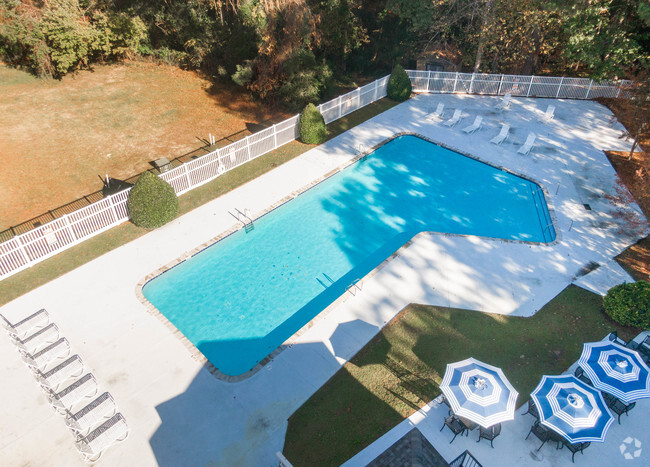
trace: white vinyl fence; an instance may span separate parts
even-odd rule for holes
[[[126,205],[130,188],[12,238],[0,245],[0,280],[58,253],[129,219]],[[501,95],[510,93],[514,96],[589,99],[599,97],[619,97],[621,83],[596,83],[590,79],[456,73],[420,71],[408,71],[415,92],[446,93],[463,93]],[[299,114],[284,121],[159,175],[174,188],[177,196],[218,177],[222,174],[298,138],[298,126]],[[387,76],[318,106],[327,124],[386,96]]]

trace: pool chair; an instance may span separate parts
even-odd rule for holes
[[[524,144],[520,147],[518,151],[517,151],[519,154],[528,155],[533,147],[536,139],[536,135],[534,133],[530,133],[527,138]]]
[[[18,349],[30,354],[32,354],[44,346],[52,343],[59,339],[59,332],[58,327],[53,323],[50,324],[26,338],[22,339],[15,336],[11,336],[13,342]]]
[[[501,431],[501,424],[497,423],[496,425],[493,425],[487,428],[481,426],[479,436],[477,443],[481,441],[481,439],[485,439],[489,440],[492,448],[493,448],[493,440],[500,435]]]
[[[441,432],[446,425],[454,434],[454,436],[450,442],[450,445],[459,434],[465,433],[467,429],[463,423],[454,415],[449,415],[445,420],[440,430]]]
[[[107,391],[74,414],[70,413],[67,414],[65,420],[66,425],[76,434],[80,436],[87,433],[105,420],[109,419],[117,413],[117,407],[111,395]]]
[[[506,93],[503,97],[501,101],[497,104],[495,108],[501,110],[503,110],[509,108],[511,101],[511,97],[512,97],[510,93]]]
[[[78,438],[75,442],[75,446],[86,462],[96,462],[107,448],[114,444],[127,438],[128,436],[128,426],[124,418],[121,413],[117,413],[108,420],[85,436]]]
[[[80,377],[84,371],[83,363],[79,355],[74,355],[55,367],[45,373],[39,370],[33,370],[35,378],[40,385],[47,389],[55,390],[63,383],[70,379]]]
[[[461,113],[462,113],[460,109],[456,109],[451,119],[447,120],[442,124],[448,127],[452,127],[456,125],[461,119]]]
[[[98,386],[94,376],[90,373],[87,374],[62,390],[58,392],[46,388],[47,396],[50,403],[60,414],[65,414],[71,411],[76,404],[85,398],[94,396],[98,390]]]
[[[574,457],[577,452],[584,453],[583,450],[590,446],[591,442],[579,442],[574,444],[565,439],[563,439],[561,444],[560,449],[565,445],[572,453],[572,462],[575,463]]]
[[[476,116],[475,120],[471,125],[464,128],[462,130],[466,133],[471,134],[475,132],[481,128],[482,124],[482,116]]]
[[[495,137],[490,140],[490,143],[494,144],[499,145],[505,141],[508,137],[509,135],[510,125],[506,123],[502,123],[502,126],[500,131]]]
[[[584,372],[582,368],[579,365],[574,372],[574,376],[581,381],[590,386],[593,387],[593,383],[592,382]]]
[[[555,106],[550,104],[547,108],[546,112],[539,118],[539,121],[546,122],[550,121],[554,118]]]
[[[39,329],[49,324],[49,315],[45,309],[42,309],[27,317],[15,324],[10,323],[3,315],[0,315],[0,323],[9,334],[19,338],[23,338],[27,336],[36,329]]]
[[[527,440],[531,433],[535,435],[542,443],[536,451],[539,451],[543,447],[545,443],[551,439],[551,432],[546,428],[537,420],[534,423],[525,439]]]
[[[622,401],[608,393],[603,393],[603,397],[609,408],[611,412],[615,413],[618,417],[618,422],[620,425],[620,419],[623,414],[629,415],[629,411],[635,407],[636,401],[629,404],[626,404]]]
[[[437,120],[441,120],[444,109],[444,103],[438,103],[436,110],[433,112],[428,114],[425,118],[430,121]]]
[[[70,352],[69,342],[64,338],[60,338],[55,342],[33,354],[28,353],[23,351],[19,351],[21,354],[24,362],[29,366],[36,369],[42,370],[50,363],[56,360],[67,357]]]

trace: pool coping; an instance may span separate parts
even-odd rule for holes
[[[270,363],[284,350],[292,347],[299,337],[324,318],[338,306],[361,291],[364,282],[371,278],[399,256],[416,241],[420,238],[433,235],[445,237],[471,237],[495,242],[514,243],[551,247],[559,242],[561,236],[554,208],[548,191],[545,186],[533,178],[516,172],[503,166],[492,163],[449,145],[415,132],[398,132],[368,149],[358,151],[357,155],[306,185],[294,191],[251,218],[252,223],[361,160],[384,145],[401,136],[414,136],[487,165],[538,185],[542,190],[555,233],[555,239],[548,243],[498,238],[464,234],[458,234],[434,231],[423,231],[416,234],[366,275],[352,282],[345,292],[298,330],[251,369],[239,375],[227,375],[214,366],[192,342],[143,295],[143,288],[147,283],[245,227],[245,223],[240,221],[216,236],[187,252],[142,278],[135,286],[136,297],[145,307],[148,313],[158,318],[189,351],[192,359],[200,363],[216,378],[222,381],[235,383],[248,379]]]

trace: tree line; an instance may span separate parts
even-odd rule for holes
[[[147,0],[0,0],[0,58],[8,64],[25,68],[41,76],[58,77],[96,63],[139,57],[150,57],[187,68],[199,69],[215,79],[230,78],[258,97],[296,109],[327,96],[333,84],[356,75],[375,76],[390,71],[396,63],[413,68],[417,57],[424,50],[448,51],[462,71],[523,74],[561,74],[606,79],[639,76],[647,71],[650,47],[650,2],[635,0]]]

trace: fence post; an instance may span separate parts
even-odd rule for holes
[[[502,84],[503,80],[503,76],[505,75],[501,74],[499,85],[497,93],[497,96],[500,95],[501,91]]]
[[[274,124],[272,128],[273,128],[274,144],[274,149],[276,149],[278,148],[277,139],[276,125]]]
[[[29,257],[25,248],[25,247],[20,238],[20,236],[16,237],[16,239],[19,249],[17,250],[21,252],[27,266],[33,264],[33,262]]]
[[[589,99],[589,94],[593,84],[593,80],[594,79],[590,80],[590,83],[586,94],[585,99]]]
[[[616,98],[619,98],[621,91],[621,87],[619,87],[623,84],[619,84],[618,89],[617,87],[617,91]]]
[[[459,73],[457,72],[456,72],[454,84],[454,87],[452,93],[455,93],[456,91],[457,86],[458,78]]]
[[[361,88],[359,87],[357,87],[357,106],[355,110],[356,110],[362,107],[361,104]]]
[[[533,83],[534,76],[535,75],[531,76],[531,78],[528,89],[526,97],[529,97],[531,88]]]
[[[473,87],[473,83],[475,78],[475,73],[472,73],[472,77],[471,77],[469,90],[468,94],[472,94]]]
[[[556,95],[556,100],[559,97],[560,91],[563,83],[564,77],[561,77],[560,84],[559,82],[558,89]]]
[[[69,230],[74,242],[78,242],[78,239],[72,228],[69,219],[69,217],[66,213],[63,217],[66,225],[68,229]],[[116,214],[114,209],[113,207],[114,214]],[[116,222],[117,220],[117,216],[115,216],[116,218]],[[111,202],[111,207],[112,205],[112,200]]]
[[[187,168],[187,164],[183,164],[185,177],[186,177],[188,188],[192,188],[191,179],[190,181],[189,173],[189,169]]]
[[[379,79],[378,79],[374,81],[374,85],[373,102],[374,102],[378,100],[378,85]]]
[[[342,96],[339,96],[338,99],[338,115],[337,119],[340,119],[342,116]]]

